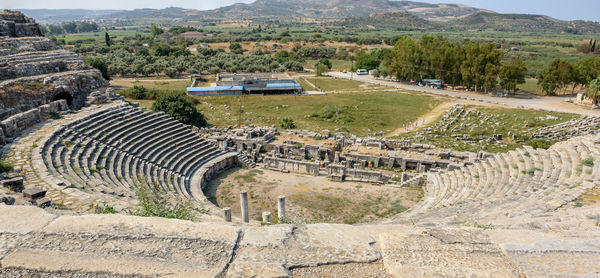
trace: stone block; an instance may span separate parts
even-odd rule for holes
[[[5,194],[0,194],[0,203],[3,203],[7,205],[13,205],[15,202],[15,198],[9,195]]]
[[[17,177],[15,178],[2,180],[1,182],[3,187],[7,188],[15,192],[19,192],[23,191],[23,178],[21,177]]]
[[[34,204],[39,207],[44,208],[50,206],[51,206],[52,203],[50,198],[46,197],[42,197],[42,198],[35,199]]]
[[[31,200],[35,200],[36,199],[45,197],[46,192],[47,191],[38,187],[32,187],[34,188],[30,188],[23,190],[23,194],[25,198],[27,198]]]

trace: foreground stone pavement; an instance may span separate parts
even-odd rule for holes
[[[6,277],[18,277],[28,275],[43,277],[104,277],[127,276],[176,277],[379,277],[538,277],[561,276],[597,277],[600,273],[600,230],[580,232],[576,231],[488,230],[473,228],[419,228],[403,225],[367,225],[357,226],[330,224],[261,226],[207,222],[198,223],[169,219],[114,215],[57,216],[32,206],[0,206],[0,250],[1,276]]]

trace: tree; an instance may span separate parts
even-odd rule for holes
[[[579,84],[586,86],[593,80],[600,76],[600,57],[594,56],[579,60],[575,65],[579,74]]]
[[[164,30],[154,25],[152,25],[150,29],[150,32],[152,37],[156,37],[164,33]]]
[[[319,63],[318,63],[315,68],[315,72],[316,76],[321,76],[326,72],[329,70],[327,66],[323,64]]]
[[[105,32],[105,41],[106,45],[110,47],[111,43],[111,39],[109,34],[107,33],[109,32]]]
[[[170,52],[171,54],[172,49],[169,45],[160,43],[161,44],[155,44],[152,48],[152,52],[154,56],[169,56]]]
[[[527,71],[527,67],[524,65],[523,60],[519,59],[513,59],[501,65],[499,75],[500,85],[504,90],[511,91],[516,91],[518,84],[525,84],[525,75]]]
[[[85,63],[90,66],[94,68],[99,70],[101,72],[102,76],[105,80],[110,80],[110,76],[108,71],[108,67],[107,63],[103,58],[99,57],[90,57],[85,60]]]
[[[207,123],[204,117],[195,107],[193,103],[187,100],[185,94],[169,94],[158,97],[152,106],[152,110],[156,112],[162,111],[179,121],[185,124],[192,125],[198,127],[203,127],[207,125]]]
[[[565,89],[568,85],[576,83],[579,78],[575,67],[569,62],[561,58],[557,58],[550,63],[540,74],[538,80],[538,84],[543,90],[546,94],[551,95],[556,94],[556,91]]]
[[[357,55],[356,60],[355,68],[358,69],[363,69],[370,70],[377,69],[383,59],[383,55],[379,55],[384,51],[374,50],[369,53],[362,51]]]
[[[584,96],[592,100],[595,106],[599,103],[600,97],[600,77],[591,81],[587,86]]]
[[[98,31],[98,26],[96,23],[92,22],[84,22],[86,21],[79,23],[76,28],[77,33],[92,32]]]
[[[62,28],[64,29],[66,33],[76,33],[77,31],[77,24],[74,22],[67,22],[62,24]]]
[[[231,53],[238,54],[243,54],[244,50],[241,45],[242,44],[236,43],[231,43],[229,47]]]
[[[328,68],[326,69],[330,69],[332,68],[332,64],[330,60],[325,58],[323,58],[319,60],[320,61],[315,64],[315,67],[319,65],[320,64],[324,65]]]

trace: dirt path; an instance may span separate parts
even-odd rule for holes
[[[433,123],[445,112],[458,102],[446,102],[437,106],[426,114],[421,116],[420,118],[416,120],[417,125],[413,125],[406,128],[399,128],[390,133],[385,136],[388,137],[393,137],[416,130],[420,129],[429,125]]]

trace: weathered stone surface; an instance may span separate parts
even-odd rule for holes
[[[502,230],[491,230],[485,232],[490,236],[491,240],[498,244],[510,257],[519,267],[527,277],[565,277],[569,276],[588,277],[597,277],[600,273],[600,231],[595,231],[576,232],[572,231],[566,232],[545,233],[527,230],[514,230],[510,231]]]
[[[490,242],[486,234],[476,229],[440,229],[429,231],[423,234],[409,234],[385,233],[378,235],[381,242],[383,261],[386,268],[394,277],[430,277],[441,275],[448,277],[519,277],[520,273],[516,266],[512,265],[509,260],[498,246]]]
[[[284,277],[290,275],[289,269],[304,266],[314,266],[326,264],[365,263],[374,262],[380,258],[379,252],[370,245],[374,243],[373,238],[359,228],[347,225],[316,224],[303,227],[295,227],[291,225],[281,225],[250,228],[245,232],[235,259],[227,274],[232,277],[245,277],[249,276],[264,277]]]
[[[92,215],[88,216],[63,216],[55,220],[43,229],[24,238],[16,239],[20,242],[2,259],[2,267],[19,267],[52,271],[106,272],[123,275],[137,274],[166,277],[214,277],[223,272],[231,259],[239,232],[236,227],[210,223],[195,223],[184,221],[155,218],[147,218],[119,215]]]
[[[0,12],[0,36],[17,37],[42,36],[43,32],[41,28],[34,20],[23,15],[21,12],[8,10],[3,10],[5,11]]]
[[[23,234],[38,231],[48,224],[51,221],[56,218],[56,216],[48,213],[39,208],[31,206],[8,206],[0,205],[0,234],[8,233],[19,234]]]

